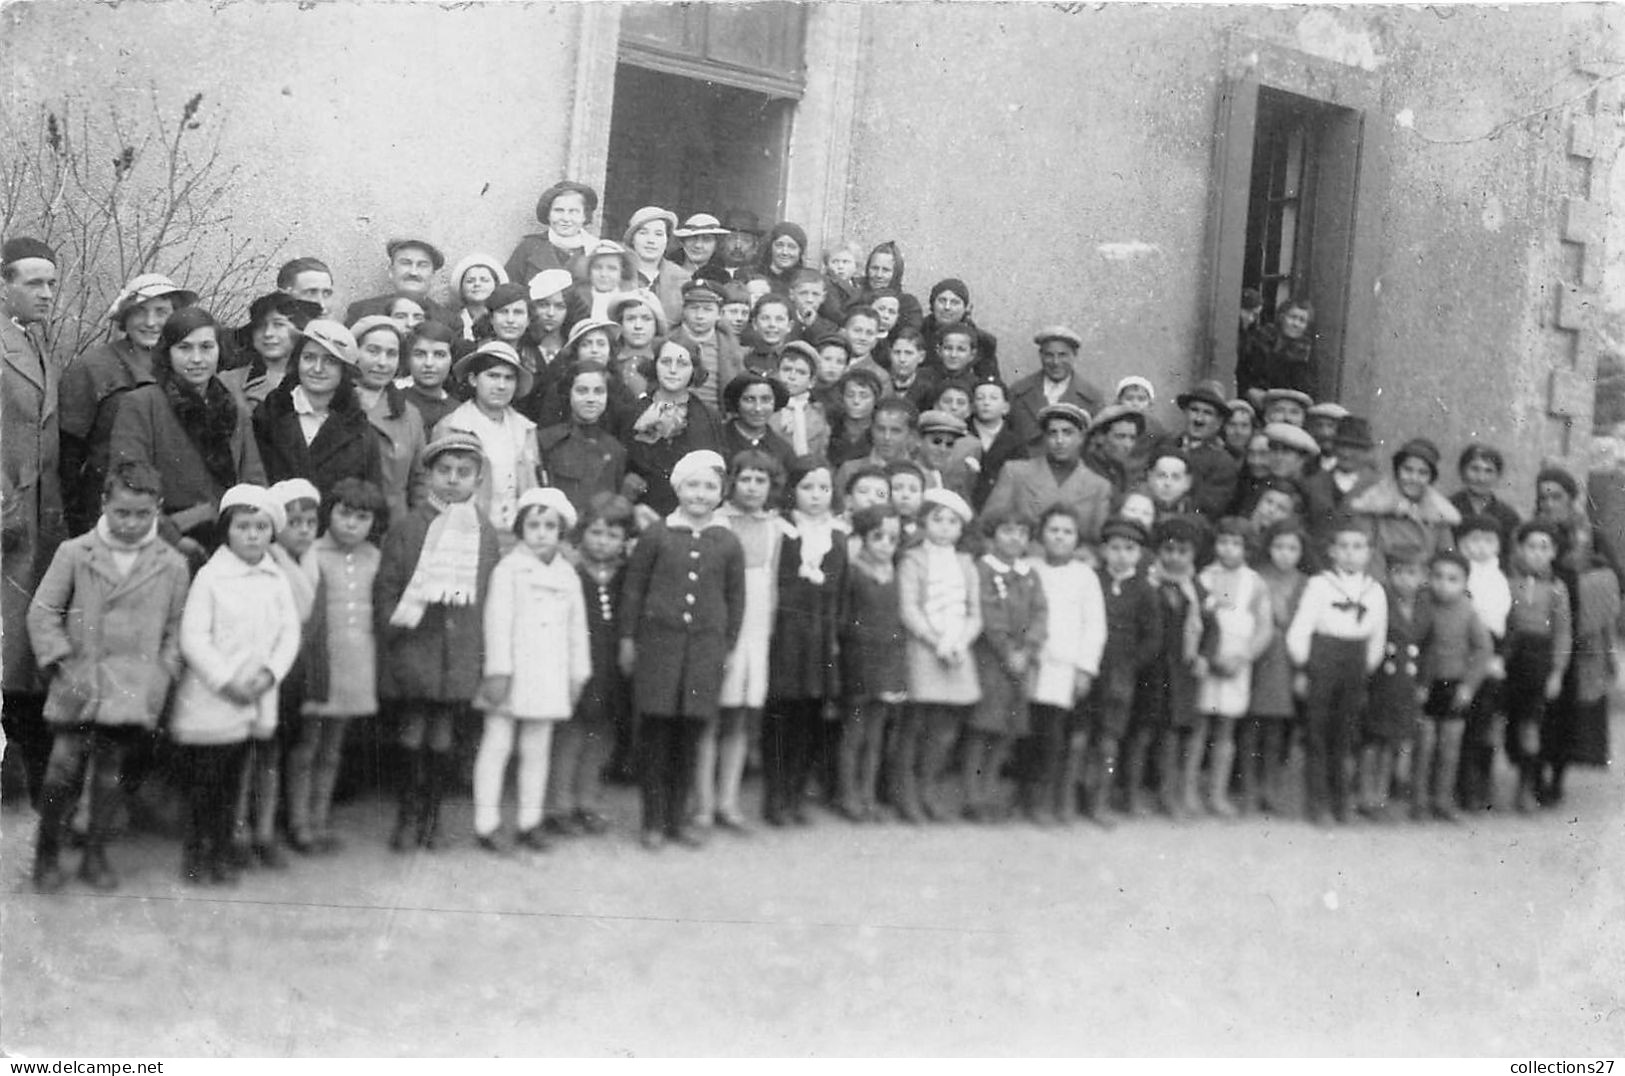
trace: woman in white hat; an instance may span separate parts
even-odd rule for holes
[[[132,279],[113,301],[107,316],[116,337],[71,360],[64,370],[59,385],[58,408],[65,513],[71,533],[76,535],[93,526],[100,514],[99,500],[108,462],[108,453],[117,396],[122,392],[153,381],[151,353],[170,314],[197,301],[197,295],[159,274],[142,274]]]
[[[693,274],[667,259],[666,253],[678,219],[670,211],[654,206],[646,206],[636,211],[628,223],[624,241],[631,255],[638,286],[655,293],[664,309],[668,323],[676,323],[682,316],[682,286]]]
[[[462,336],[469,340],[474,340],[474,325],[488,311],[487,301],[496,287],[509,282],[508,274],[499,262],[490,254],[472,253],[462,258],[453,269],[450,280],[459,301],[457,316]]]
[[[497,531],[503,553],[517,541],[512,528],[520,497],[527,491],[540,485],[541,463],[536,423],[513,408],[514,401],[530,395],[535,381],[512,346],[499,340],[488,340],[454,364],[453,379],[467,388],[470,398],[441,420],[432,433],[432,441],[456,432],[477,436],[487,456],[474,502]]]
[[[287,379],[267,397],[254,416],[255,435],[269,482],[303,477],[314,484],[324,498],[340,478],[355,477],[383,485],[380,448],[356,393],[356,342],[353,333],[337,322],[319,318],[308,323],[303,332],[291,381]]]
[[[428,441],[422,414],[394,383],[410,334],[393,318],[375,315],[360,320],[351,328],[356,341],[356,394],[362,410],[378,439],[383,492],[390,522],[402,519],[420,491],[412,489],[417,456]]]

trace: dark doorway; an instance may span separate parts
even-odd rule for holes
[[[1242,270],[1242,284],[1258,288],[1264,301],[1260,319],[1269,322],[1289,299],[1306,298],[1313,306],[1317,385],[1322,395],[1335,395],[1342,376],[1339,366],[1345,322],[1349,256],[1361,127],[1358,112],[1264,85],[1258,89]]]
[[[626,221],[642,205],[667,207],[682,218],[697,211],[721,216],[733,209],[755,212],[765,227],[780,216],[784,189],[784,166],[794,102],[786,98],[649,69],[622,62],[617,69],[605,182],[603,235],[618,239]]]

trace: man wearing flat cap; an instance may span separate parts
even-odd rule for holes
[[[352,302],[346,310],[344,324],[351,325],[363,317],[389,314],[389,304],[397,295],[405,295],[417,301],[423,308],[428,319],[460,328],[456,314],[428,297],[435,273],[444,266],[445,260],[440,250],[427,240],[415,237],[392,238],[385,244],[392,290],[388,293]]]
[[[58,282],[56,252],[38,239],[16,237],[0,245],[0,451],[0,613],[3,629],[0,658],[3,668],[3,721],[8,743],[16,744],[22,755],[31,800],[37,801],[53,739],[43,720],[44,686],[37,670],[26,627],[27,606],[64,533],[59,468],[58,370],[48,355],[43,330],[53,304]]]
[[[1101,390],[1077,374],[1076,363],[1083,339],[1069,327],[1055,325],[1042,328],[1034,337],[1040,360],[1040,370],[1015,383],[1011,388],[1009,422],[1021,442],[1035,450],[1044,435],[1039,416],[1045,407],[1062,402],[1072,404],[1092,415],[1100,409],[1105,399]]]
[[[1240,468],[1238,462],[1225,447],[1222,440],[1223,424],[1229,413],[1229,401],[1216,381],[1204,381],[1176,398],[1176,404],[1185,415],[1185,431],[1160,438],[1153,451],[1171,449],[1184,453],[1189,463],[1192,482],[1190,497],[1195,510],[1214,521],[1225,513],[1234,496]]]
[[[1110,482],[1083,464],[1081,457],[1090,423],[1089,415],[1079,405],[1065,401],[1047,406],[1039,414],[1044,454],[1030,459],[1008,460],[983,508],[983,516],[1014,511],[1036,521],[1051,504],[1064,503],[1078,511],[1081,541],[1094,544],[1109,513],[1113,490]]]

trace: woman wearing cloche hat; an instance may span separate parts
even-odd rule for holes
[[[80,534],[94,524],[100,513],[99,500],[106,469],[117,393],[153,381],[151,355],[165,322],[175,310],[194,304],[198,296],[159,274],[142,274],[129,281],[113,302],[107,314],[116,337],[71,360],[63,371],[58,392],[58,410],[61,450],[60,474],[65,475],[64,506],[71,533]]]
[[[325,498],[337,481],[348,476],[382,484],[380,448],[356,392],[356,346],[353,334],[337,322],[317,318],[305,326],[293,377],[271,392],[254,416],[255,435],[269,482],[302,477],[312,482]]]
[[[1461,521],[1460,513],[1435,486],[1439,471],[1440,453],[1435,443],[1425,438],[1414,438],[1401,445],[1392,456],[1392,474],[1354,495],[1346,502],[1347,512],[1370,519],[1374,539],[1370,572],[1379,579],[1385,576],[1387,554],[1401,548],[1419,552],[1425,564],[1436,553],[1454,548],[1453,530]]]
[[[536,218],[545,228],[544,232],[528,234],[521,238],[504,266],[508,280],[524,282],[548,268],[568,269],[577,280],[584,280],[586,274],[585,253],[597,240],[586,228],[592,224],[599,205],[598,193],[590,186],[571,180],[562,180],[543,190],[536,207]]]

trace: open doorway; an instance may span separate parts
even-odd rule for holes
[[[617,68],[605,181],[602,234],[618,238],[631,214],[644,205],[660,205],[683,217],[697,211],[722,216],[730,211],[751,211],[766,226],[780,216],[784,194],[785,163],[794,101],[785,98],[684,76],[656,71],[623,62]]]

